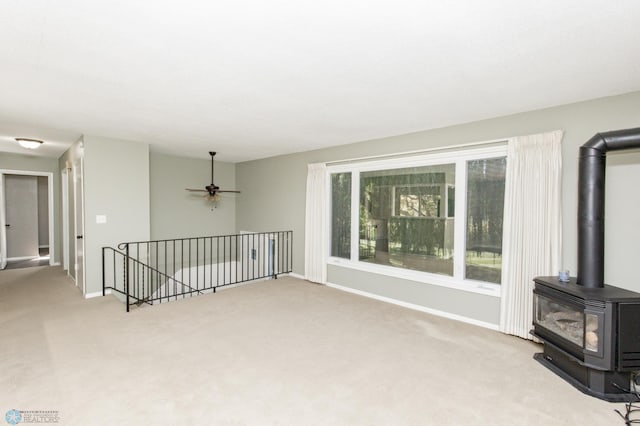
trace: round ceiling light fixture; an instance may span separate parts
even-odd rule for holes
[[[15,139],[19,144],[21,146],[28,149],[35,149],[39,147],[43,144],[42,140],[33,139],[29,138],[15,138]]]

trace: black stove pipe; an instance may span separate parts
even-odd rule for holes
[[[640,128],[636,128],[600,133],[596,134],[580,148],[578,186],[579,190],[578,209],[578,270],[577,283],[587,288],[599,288],[604,287],[604,224],[606,152],[613,151],[640,148]]]

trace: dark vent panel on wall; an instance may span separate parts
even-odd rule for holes
[[[636,336],[640,336],[640,305],[636,304],[631,304],[621,303],[619,306],[619,318],[618,327],[620,339],[619,354],[619,369],[625,371],[635,370],[640,369],[640,339]]]

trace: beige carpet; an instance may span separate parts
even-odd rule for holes
[[[58,410],[61,424],[80,425],[214,424],[251,425],[604,425],[625,424],[613,410],[622,406],[587,397],[531,359],[538,345],[485,329],[437,317],[287,277],[125,313],[124,306],[111,296],[85,301],[59,267],[42,267],[0,272],[0,422],[8,410]]]

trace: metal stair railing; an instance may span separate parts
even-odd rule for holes
[[[276,231],[272,232],[246,233],[230,235],[184,238],[149,241],[128,242],[119,244],[117,249],[110,247],[102,247],[102,266],[103,296],[109,290],[123,296],[128,312],[130,307],[134,305],[161,303],[200,294],[215,292],[217,288],[265,278],[276,278],[279,274],[292,272],[292,231]]]
[[[155,301],[170,300],[173,296],[176,300],[178,295],[185,295],[195,293],[202,294],[204,293],[182,282],[159,271],[154,268],[128,256],[123,252],[110,247],[102,247],[103,263],[103,297],[108,290],[121,294],[125,299],[127,310],[134,305],[139,306],[145,303],[151,305]],[[157,285],[161,278],[164,286],[171,282],[175,290],[180,287],[181,291],[170,295],[157,294],[158,289],[163,287]],[[115,278],[122,275],[122,280],[118,286],[119,281]]]

